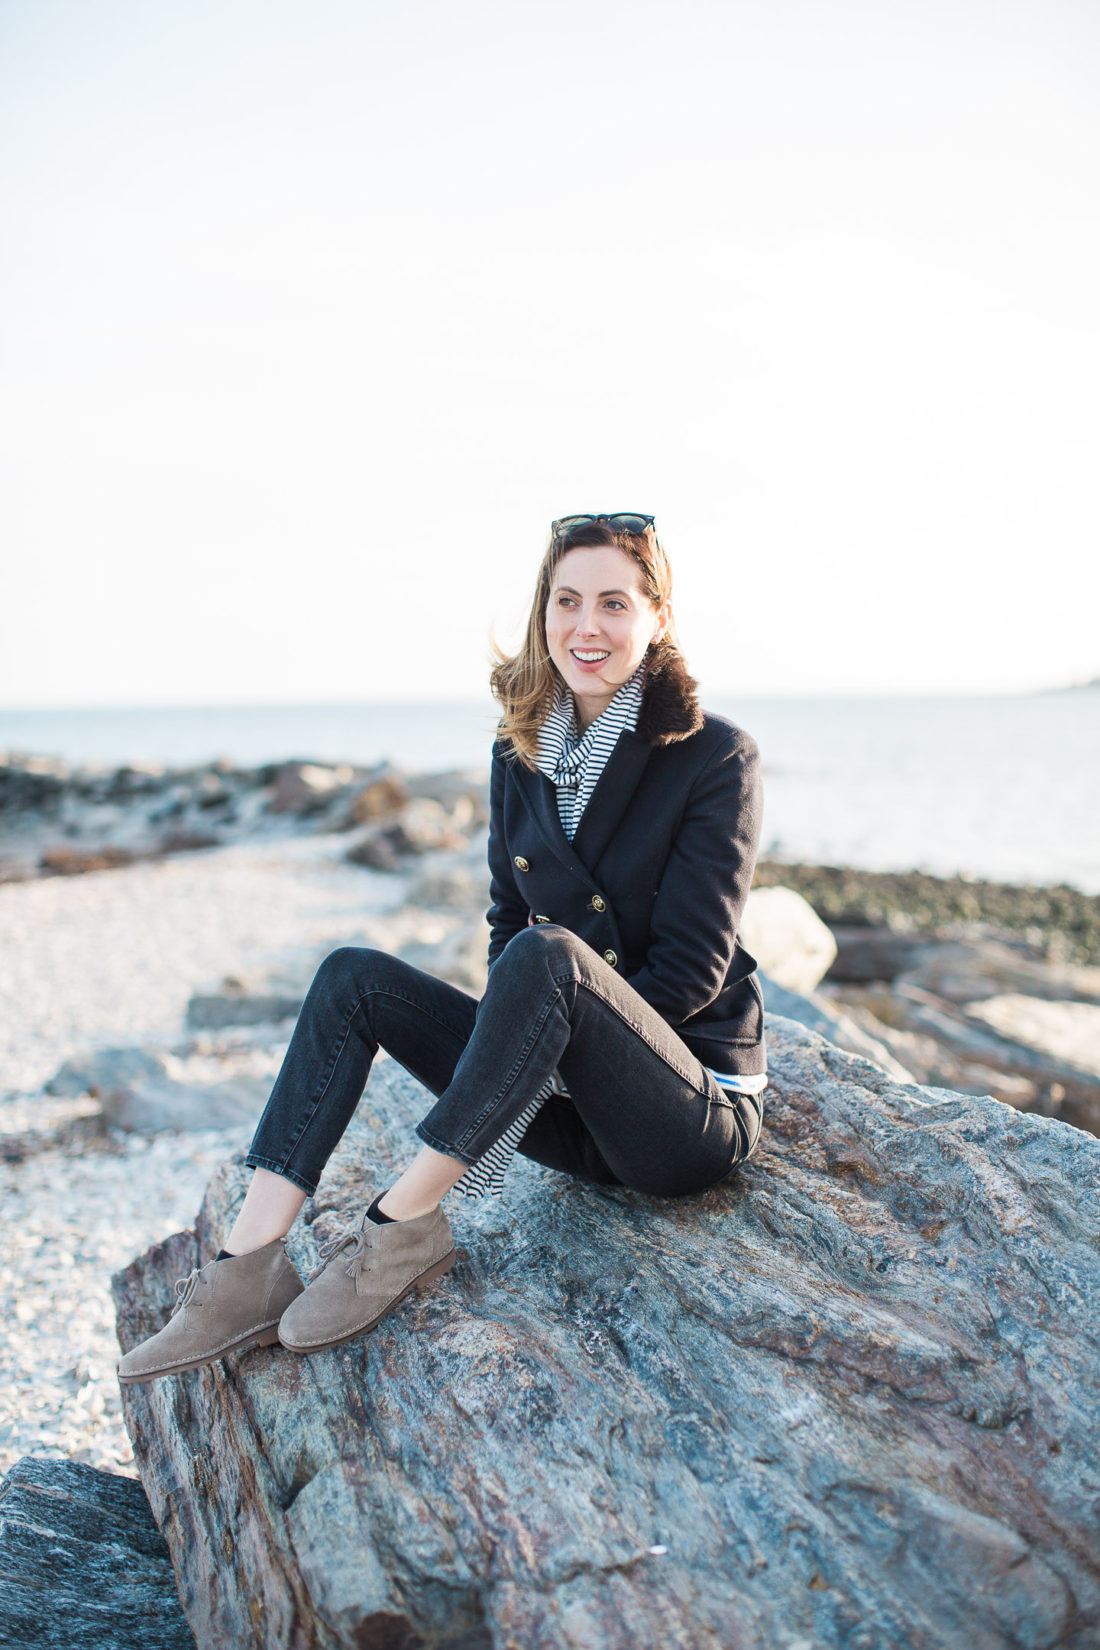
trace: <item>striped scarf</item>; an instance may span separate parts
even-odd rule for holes
[[[642,704],[645,665],[640,665],[631,678],[619,688],[606,708],[582,735],[578,731],[573,693],[559,680],[552,707],[540,731],[537,765],[556,785],[558,811],[565,835],[572,841],[591,795],[621,732],[635,729]],[[509,1127],[463,1175],[453,1188],[458,1195],[474,1199],[503,1192],[503,1176],[524,1133],[550,1093],[568,1093],[556,1070]]]
[[[575,701],[572,693],[562,682],[558,683],[552,707],[540,731],[537,765],[556,785],[559,816],[566,836],[573,841],[586,806],[621,732],[635,729],[642,703],[645,668],[640,664],[632,677],[619,688],[608,705],[583,734],[578,733]]]

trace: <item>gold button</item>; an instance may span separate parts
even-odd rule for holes
[[[592,908],[599,912],[605,911],[606,907],[606,903],[602,897],[598,894],[592,897],[591,904]]]
[[[530,871],[529,862],[523,856],[517,855],[514,858],[514,863],[520,871],[525,872]]]
[[[547,923],[552,920],[546,915],[535,914],[534,919],[535,923]]]
[[[613,949],[608,949],[603,953],[604,959],[607,962],[613,967],[617,964],[618,960],[617,954]]]

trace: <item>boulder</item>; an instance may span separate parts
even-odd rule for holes
[[[141,1483],[75,1462],[23,1457],[0,1482],[0,1644],[27,1650],[66,1650],[83,1643],[97,1650],[194,1650],[194,1641],[180,1606],[168,1547],[158,1530]]]
[[[806,900],[792,889],[778,887],[752,888],[746,902],[739,933],[744,946],[772,978],[790,990],[800,993],[812,991],[825,975],[836,956],[836,945],[831,933]]]
[[[401,871],[402,861],[393,843],[379,825],[366,830],[346,851],[345,856],[348,862],[370,869],[393,873]]]
[[[275,774],[269,811],[273,813],[309,814],[327,807],[337,794],[346,789],[354,781],[355,771],[350,765],[329,766],[303,762],[290,762],[281,765]]]
[[[386,833],[399,853],[421,854],[441,849],[460,849],[466,845],[466,831],[470,828],[471,816],[467,812],[460,818],[433,799],[426,797],[411,798],[398,820]]]
[[[407,780],[408,796],[413,797],[427,797],[471,820],[474,828],[489,822],[489,781],[487,773],[482,770],[455,769],[410,776]]]
[[[944,948],[935,941],[916,934],[896,931],[890,927],[837,925],[830,928],[836,947],[836,956],[828,971],[829,981],[848,983],[862,983],[880,980],[888,981],[919,964],[928,953]]]
[[[1010,1016],[1001,1011],[1002,1025],[996,1029],[987,1021],[989,1002],[972,1005],[972,1012],[954,1010],[954,1006],[900,979],[894,985],[893,998],[904,1009],[907,1030],[928,1034],[954,1060],[1031,1081],[1040,1095],[1069,1122],[1100,1135],[1100,1074],[1085,1064],[1012,1032]],[[1052,1008],[1071,1006],[1051,1004]]]
[[[45,1087],[44,1094],[56,1099],[73,1099],[87,1094],[99,1103],[94,1114],[74,1113],[61,1121],[58,1138],[91,1138],[102,1132],[104,1124],[147,1135],[169,1131],[194,1131],[252,1126],[267,1097],[271,1085],[265,1078],[244,1074],[209,1083],[184,1083],[171,1076],[166,1058],[154,1051],[140,1048],[105,1049],[67,1061]],[[3,1149],[13,1156],[27,1156],[37,1145],[32,1138],[0,1138]],[[231,994],[213,999],[217,1003],[234,1000]],[[303,999],[299,996],[292,1012],[296,1015]],[[237,1023],[215,1019],[211,1024]]]
[[[188,852],[220,846],[222,839],[212,832],[181,827],[173,827],[162,833],[157,844],[156,852],[166,855]]]
[[[760,968],[756,974],[763,994],[768,1022],[774,1016],[792,1019],[836,1043],[840,1025],[839,1019],[821,999],[812,995],[795,992],[782,985]]]
[[[993,1100],[901,1085],[789,1019],[770,1018],[766,1123],[756,1155],[728,1182],[698,1196],[668,1201],[575,1180],[516,1157],[502,1198],[450,1209],[460,1260],[435,1286],[411,1294],[366,1337],[307,1358],[265,1348],[122,1393],[136,1461],[174,1561],[188,1619],[200,1645],[571,1650],[668,1645],[690,1650],[927,1650],[965,1644],[980,1650],[1088,1650],[1100,1639],[1100,1524],[1095,1515],[1095,1394],[1100,1377],[1100,1141],[1058,1121],[1017,1113]],[[393,1061],[382,1061],[289,1246],[299,1267],[409,1159],[430,1096]],[[251,1179],[237,1158],[211,1184],[195,1227],[150,1250],[114,1279],[120,1342],[127,1349],[165,1321],[176,1279],[215,1253]]]
[[[872,1060],[898,1082],[914,1082],[913,1074],[894,1056],[889,1046],[875,1033],[877,1027],[863,1025],[849,1012],[834,1013],[830,1005],[818,997],[800,994],[789,990],[759,970],[758,977],[765,1000],[766,1012],[793,1019],[815,1031],[839,1047]]]
[[[56,1153],[60,1149],[73,1156],[103,1148],[106,1129],[102,1108],[98,1099],[87,1095],[71,1098],[46,1098],[41,1093],[0,1099],[0,1163],[15,1164],[44,1153]]]
[[[408,794],[403,779],[397,776],[374,779],[356,791],[350,798],[346,820],[347,826],[362,824],[391,817],[402,809],[408,800]]]
[[[150,1135],[167,1132],[191,1132],[237,1128],[252,1130],[269,1094],[271,1083],[262,1078],[243,1075],[213,1084],[188,1084],[166,1078],[138,1084],[103,1096],[102,1115],[105,1121],[126,1132]]]
[[[1091,1003],[1056,1001],[1011,992],[966,1005],[965,1012],[1004,1035],[1023,1043],[1042,1054],[1050,1055],[1100,1079],[1100,1006]]]
[[[449,812],[439,803],[427,797],[411,798],[398,817],[367,826],[346,851],[345,857],[352,863],[383,871],[399,871],[407,855],[435,855],[443,851],[465,850],[469,845],[466,832],[472,822],[469,813]]]
[[[971,939],[928,943],[916,951],[912,960],[896,976],[951,1003],[963,1005],[1001,995],[1017,993],[1033,998],[1082,1001],[1100,1005],[1100,967],[1038,961],[1021,949],[995,939]],[[837,979],[841,977],[835,964],[829,978]]]
[[[296,1018],[302,1007],[303,993],[267,992],[251,993],[228,990],[221,992],[193,994],[188,1003],[186,1024],[192,1029],[216,1030],[231,1026],[274,1024]]]
[[[140,1083],[167,1078],[168,1068],[165,1059],[155,1051],[134,1047],[102,1049],[67,1060],[43,1088],[49,1096],[73,1098],[87,1093],[98,1097],[123,1092]]]

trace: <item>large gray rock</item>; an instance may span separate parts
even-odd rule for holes
[[[830,982],[861,983],[878,980],[892,980],[904,971],[919,965],[929,953],[944,949],[942,943],[926,935],[896,931],[886,926],[832,925],[831,930],[836,946],[836,955],[828,971]]]
[[[103,1096],[102,1116],[108,1123],[127,1132],[149,1135],[173,1131],[190,1132],[241,1127],[251,1131],[272,1087],[265,1078],[243,1074],[222,1082],[207,1084],[182,1083],[167,1078],[138,1085]]]
[[[44,1092],[50,1096],[72,1098],[86,1094],[101,1096],[124,1092],[141,1083],[166,1079],[168,1066],[160,1054],[152,1050],[134,1047],[95,1050],[66,1061],[45,1085]]]
[[[134,1047],[94,1051],[66,1062],[45,1087],[45,1094],[54,1098],[93,1097],[100,1107],[94,1118],[73,1116],[74,1131],[62,1130],[68,1139],[102,1132],[105,1124],[147,1135],[170,1131],[193,1131],[252,1126],[267,1097],[271,1085],[263,1078],[241,1073],[219,1082],[200,1084],[181,1082],[170,1076],[166,1060],[158,1051]],[[225,1004],[262,1002],[282,1003],[283,999],[238,998],[228,994],[205,998],[192,998],[192,1003]],[[245,1021],[264,1022],[295,1015],[302,1002],[299,995],[283,1013],[244,1014]],[[19,1157],[35,1149],[34,1141],[5,1140],[4,1149]],[[198,1024],[237,1023],[230,1012],[221,1019],[215,1012],[209,1020],[199,1017]]]
[[[188,1002],[186,1022],[190,1029],[219,1030],[231,1026],[274,1024],[297,1018],[302,1006],[304,992],[242,992],[228,991],[193,994]]]
[[[1092,1003],[1055,1001],[1010,992],[966,1005],[968,1017],[980,1020],[1005,1036],[1019,1040],[1041,1053],[1051,1054],[1100,1079],[1100,1006]]]
[[[762,971],[757,971],[767,1014],[775,1014],[792,1019],[818,1033],[839,1047],[873,1061],[888,1075],[900,1082],[911,1083],[916,1080],[909,1069],[898,1060],[882,1038],[860,1023],[849,1012],[834,1012],[830,1004],[813,994],[806,995],[789,990]]]
[[[354,781],[356,770],[348,764],[335,765],[301,762],[288,762],[280,766],[275,776],[269,807],[270,812],[302,815],[316,812],[331,804],[334,798],[344,796]]]
[[[836,944],[829,929],[802,895],[789,887],[753,887],[745,904],[739,932],[745,947],[769,975],[790,990],[800,993],[812,991],[825,975],[837,954]]]
[[[755,1158],[729,1183],[699,1196],[667,1201],[575,1181],[516,1158],[502,1199],[451,1210],[461,1259],[436,1286],[410,1296],[367,1337],[306,1359],[268,1348],[122,1394],[138,1466],[177,1567],[186,1612],[200,1644],[543,1650],[676,1646],[683,1650],[938,1650],[1092,1650],[1100,1638],[1100,1548],[1094,1422],[1100,1367],[1099,1141],[1060,1122],[1016,1113],[995,1101],[904,1086],[791,1021],[772,1018],[766,1126]],[[391,1060],[382,1062],[290,1245],[299,1266],[409,1158],[429,1096]],[[235,1160],[211,1184],[196,1227],[149,1251],[115,1279],[121,1344],[128,1348],[164,1322],[175,1279],[216,1252],[251,1175]]]
[[[15,1464],[0,1483],[0,1644],[27,1650],[68,1650],[85,1643],[92,1650],[194,1650],[194,1641],[180,1607],[168,1548],[156,1525],[140,1483],[74,1462],[26,1457]]]
[[[1064,1119],[1100,1135],[1100,1075],[1091,1064],[1074,1059],[1075,1049],[1063,1055],[1053,1051],[1048,1036],[1045,1046],[1011,1034],[1011,1017],[1002,1015],[1004,1029],[996,1029],[983,1018],[989,1003],[971,1005],[970,1011],[955,1012],[952,1005],[900,978],[893,986],[893,1000],[904,1012],[906,1030],[927,1034],[962,1065],[978,1063],[987,1071],[1025,1078],[1054,1100]]]
[[[1005,994],[1021,994],[1034,998],[1100,1003],[1100,967],[1038,961],[1023,949],[992,938],[973,938],[929,943],[917,949],[901,977],[904,982],[930,992],[959,1006]],[[839,977],[834,966],[830,977]]]
[[[453,769],[440,772],[418,774],[407,777],[407,790],[410,797],[427,797],[451,809],[468,802],[476,816],[485,823],[488,819],[489,781],[487,772],[480,769]]]

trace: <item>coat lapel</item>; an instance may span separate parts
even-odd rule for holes
[[[532,772],[517,763],[514,771],[523,796],[545,840],[563,865],[587,884],[592,883],[592,874],[627,809],[640,781],[651,752],[651,746],[635,732],[625,730],[619,736],[585,809],[574,842],[570,842],[563,829],[558,811],[556,791],[553,782],[541,771]]]
[[[556,792],[553,782],[542,771],[530,771],[517,762],[514,769],[516,781],[541,833],[556,856],[567,869],[587,883],[591,880],[564,831],[558,814]]]

